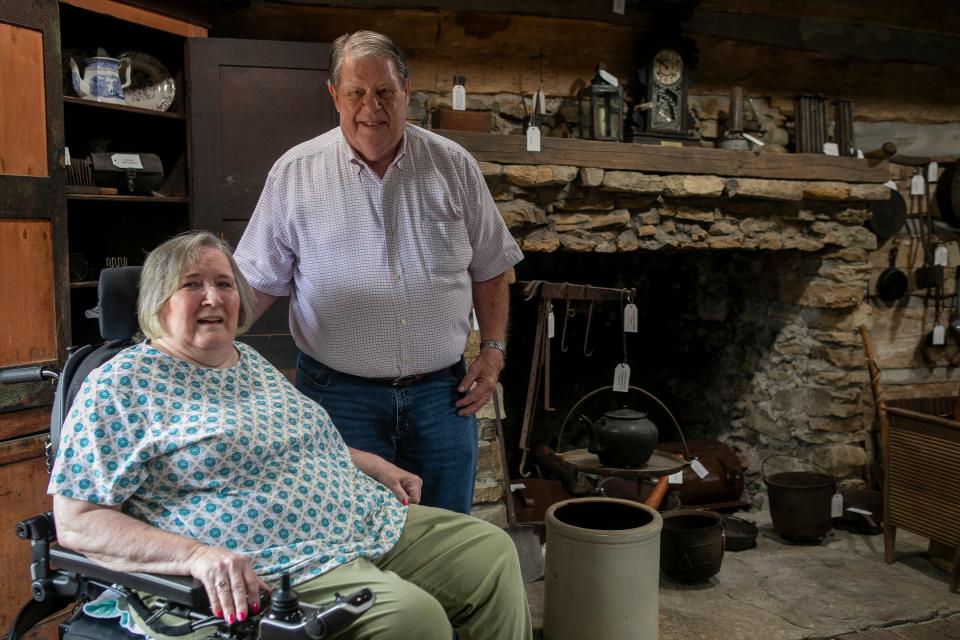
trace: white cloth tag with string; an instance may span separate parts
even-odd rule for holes
[[[538,126],[531,125],[527,127],[526,135],[527,143],[526,150],[529,152],[541,152],[541,132]]]
[[[922,175],[918,173],[911,178],[911,188],[910,192],[911,196],[922,196],[926,194],[926,184]]]
[[[471,324],[473,331],[477,331],[480,329],[477,317],[474,309],[471,309]]]
[[[553,312],[552,303],[549,308],[547,319],[547,336],[549,340],[555,337],[555,317]]]
[[[831,518],[837,518],[842,517],[843,513],[843,499],[842,495],[838,492],[833,495],[831,502]]]
[[[624,332],[634,333],[638,332],[638,310],[635,304],[629,302],[624,309],[624,326],[623,328]]]
[[[927,183],[934,183],[938,181],[939,174],[938,170],[939,168],[937,162],[930,162],[927,168]]]
[[[620,15],[624,15],[625,11],[625,0],[613,0],[613,7],[612,9],[613,13]]]
[[[938,324],[933,327],[931,341],[933,346],[943,346],[945,343],[945,329],[943,325]]]
[[[70,166],[71,164],[71,159],[69,147],[65,147],[64,150],[64,156],[65,166]]]
[[[883,184],[892,190],[897,191],[898,191],[898,187],[897,183],[893,180],[892,179]]]
[[[683,484],[683,474],[682,470],[668,476],[668,484]]]
[[[694,458],[690,465],[691,470],[693,470],[700,479],[706,478],[709,474],[709,472],[704,465],[700,462],[698,458]]]
[[[620,363],[615,369],[614,382],[613,380],[612,390],[616,392],[628,392],[630,383],[630,369],[629,365],[625,363]]]
[[[452,91],[452,109],[458,111],[466,111],[466,102],[465,87],[460,84],[454,84]]]
[[[934,265],[944,266],[944,267],[948,266],[948,258],[949,254],[948,250],[946,246],[941,244],[936,247],[934,251],[934,260],[933,258]]]

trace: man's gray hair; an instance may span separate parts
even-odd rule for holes
[[[353,33],[341,35],[332,43],[330,62],[331,81],[334,88],[339,86],[341,65],[346,57],[360,58],[365,57],[379,57],[388,60],[391,64],[400,83],[404,84],[409,77],[405,54],[401,48],[386,35],[372,31],[358,31]]]
[[[242,334],[252,324],[253,306],[253,292],[238,268],[228,244],[208,231],[188,231],[164,242],[148,254],[141,272],[137,307],[139,327],[146,337],[152,339],[163,337],[166,333],[161,325],[159,317],[163,308],[178,289],[183,271],[199,262],[203,249],[212,248],[221,251],[229,261],[240,299],[237,333]]]

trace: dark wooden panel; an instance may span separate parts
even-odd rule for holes
[[[187,41],[187,75],[191,96],[193,214],[192,226],[220,233],[235,247],[256,204],[270,167],[289,148],[336,126],[336,115],[326,87],[330,46],[317,43],[207,39]],[[287,298],[275,303],[249,333],[264,336],[281,336],[289,334]],[[285,351],[291,343],[287,335]]]
[[[886,161],[873,164],[865,160],[813,154],[757,154],[747,151],[686,147],[681,148],[650,145],[603,142],[568,138],[542,138],[540,153],[526,152],[526,137],[439,130],[437,132],[464,146],[477,160],[513,164],[551,164],[657,173],[704,174],[734,177],[805,180],[832,180],[859,183],[881,183],[890,179]]]

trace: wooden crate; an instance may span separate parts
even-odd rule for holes
[[[958,549],[953,562],[950,581],[950,592],[957,592],[960,579],[960,423],[953,419],[956,398],[914,398],[887,401],[883,404],[889,422],[882,439],[885,454],[884,493],[885,508],[884,527],[885,560],[893,563],[896,528],[901,527],[935,541]]]

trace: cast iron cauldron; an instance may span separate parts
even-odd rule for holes
[[[583,415],[579,417],[589,424],[588,452],[597,454],[600,461],[605,467],[631,467],[643,465],[649,460],[658,441],[658,428],[648,417],[646,413],[626,408],[607,411],[595,422]]]

